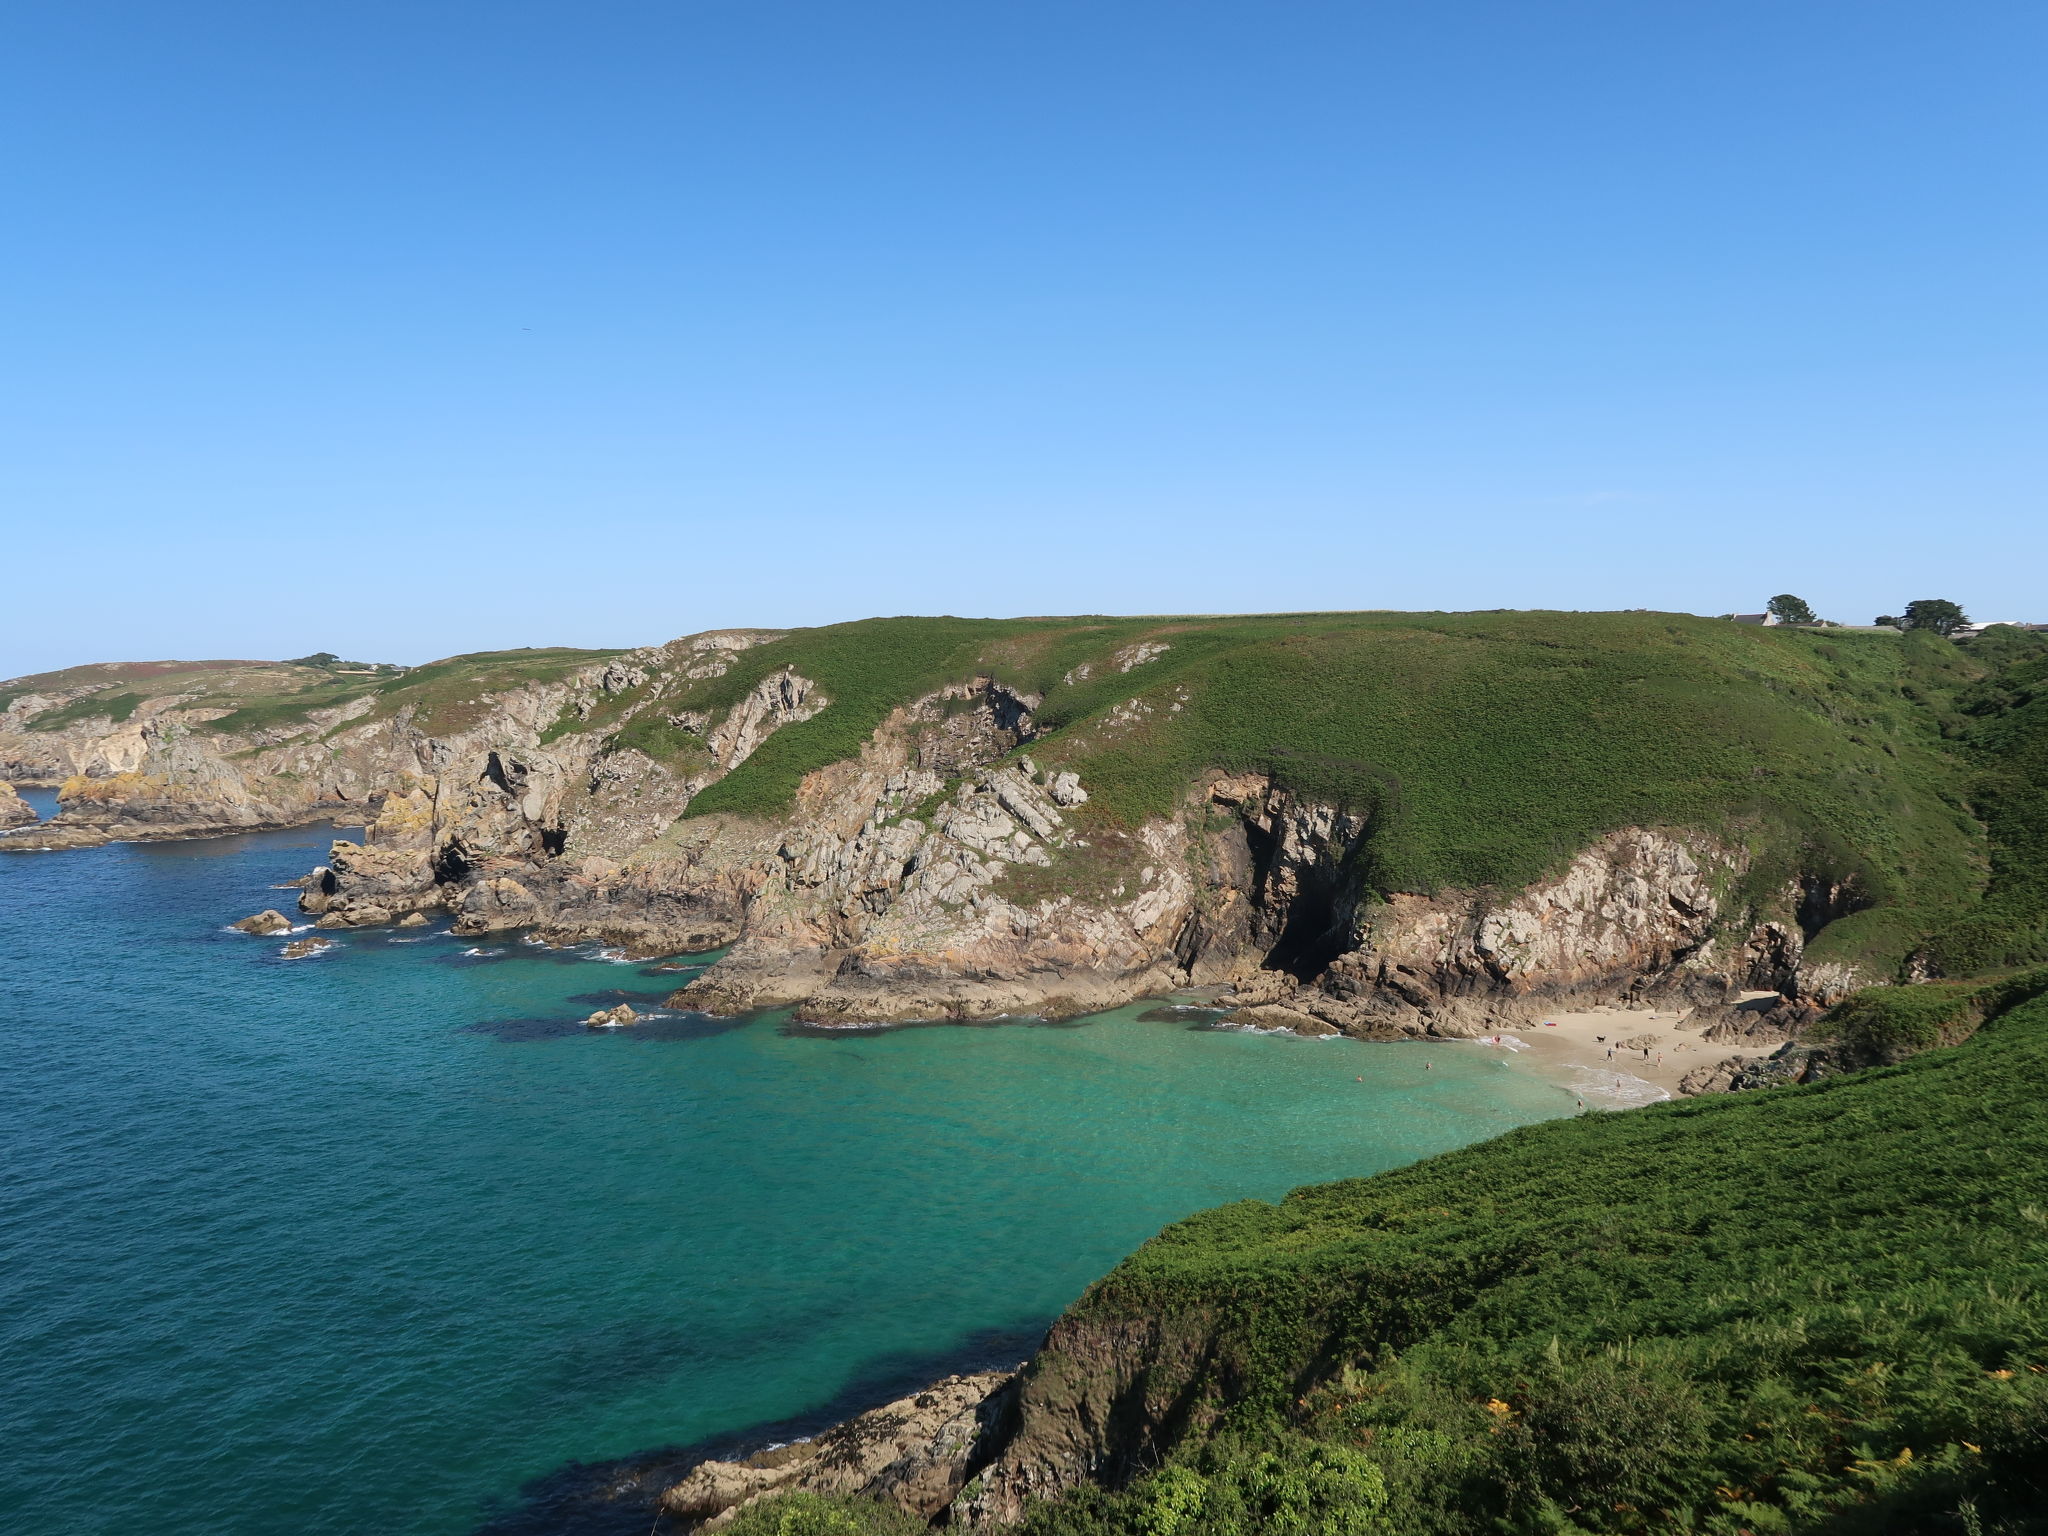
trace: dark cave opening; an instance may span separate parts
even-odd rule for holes
[[[1244,829],[1257,872],[1256,900],[1261,910],[1260,937],[1268,946],[1261,968],[1287,972],[1303,982],[1313,981],[1339,956],[1352,947],[1352,920],[1357,904],[1356,878],[1342,867],[1322,864],[1282,868],[1279,843],[1274,834],[1247,820]]]

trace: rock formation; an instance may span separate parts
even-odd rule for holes
[[[244,933],[255,935],[268,935],[290,931],[292,925],[289,918],[274,909],[265,910],[240,920],[231,926]]]
[[[32,825],[39,820],[38,813],[20,796],[11,782],[0,781],[0,830]]]
[[[1682,1003],[1724,1017],[1745,989],[1766,988],[1808,1012],[1857,983],[1852,972],[1803,962],[1807,917],[1856,904],[1847,883],[1788,890],[1764,908],[1732,894],[1748,869],[1748,850],[1684,827],[1622,826],[1605,833],[1526,890],[1377,891],[1365,874],[1375,811],[1321,803],[1257,773],[1198,772],[1175,810],[1132,824],[1096,812],[1085,759],[1035,760],[1041,698],[984,673],[942,686],[889,712],[852,753],[804,775],[786,814],[683,814],[777,735],[832,708],[830,692],[787,664],[723,695],[701,695],[773,631],[715,631],[441,702],[431,720],[403,693],[376,693],[232,732],[221,710],[176,692],[137,699],[125,719],[84,715],[54,732],[21,725],[52,696],[17,696],[0,717],[0,760],[62,782],[58,818],[5,839],[7,847],[61,847],[334,819],[364,826],[304,880],[299,905],[324,930],[421,923],[444,913],[459,936],[525,930],[550,943],[601,941],[640,957],[730,947],[671,1000],[677,1007],[727,1013],[783,1005],[819,1026],[1082,1013],[1184,987],[1218,988],[1240,1024],[1374,1038],[1489,1032],[1565,1000]],[[1164,640],[1121,645],[1092,666],[1098,678],[1155,674],[1175,647]],[[1186,688],[1108,707],[1101,730],[1128,733],[1184,706]],[[69,716],[104,696],[89,690],[59,703]],[[630,719],[634,731],[578,725]]]
[[[949,1377],[920,1392],[834,1426],[813,1439],[761,1453],[741,1462],[706,1461],[661,1495],[660,1508],[669,1517],[691,1522],[697,1530],[717,1530],[745,1506],[771,1494],[797,1492],[865,1497],[890,1502],[927,1519],[940,1515],[965,1486],[1010,1410],[1017,1372],[1003,1371]]]

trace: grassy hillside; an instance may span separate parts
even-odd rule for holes
[[[1813,955],[1894,967],[1933,929],[1952,924],[1983,888],[1989,851],[1971,809],[1957,701],[1984,673],[1962,649],[1931,636],[1747,628],[1670,614],[1306,614],[1220,619],[877,620],[796,632],[743,654],[725,676],[682,686],[656,684],[613,717],[587,723],[661,755],[691,750],[669,714],[728,707],[768,674],[787,666],[818,683],[833,704],[812,720],[780,730],[748,763],[697,798],[689,814],[785,812],[804,773],[854,752],[892,708],[980,673],[1043,698],[1035,758],[1079,768],[1093,795],[1086,816],[1122,828],[1171,810],[1204,769],[1260,770],[1305,793],[1375,812],[1364,876],[1379,891],[1519,886],[1557,869],[1598,833],[1631,823],[1683,825],[1718,831],[1754,850],[1753,893],[1775,893],[1797,877],[1854,884],[1865,907],[1819,935]]]
[[[1305,793],[1373,813],[1359,874],[1372,891],[1515,888],[1555,871],[1599,833],[1632,823],[1716,831],[1754,854],[1742,895],[1767,906],[1798,880],[1851,889],[1858,909],[1812,937],[1811,958],[1858,961],[1883,976],[1920,950],[1951,975],[2048,959],[2048,639],[2004,631],[1963,648],[1929,635],[1751,628],[1672,614],[1321,614],[1209,618],[879,619],[793,632],[745,652],[719,677],[656,676],[582,719],[566,715],[547,736],[587,731],[688,770],[705,757],[687,716],[719,713],[785,666],[817,683],[830,707],[773,735],[745,764],[694,800],[689,815],[786,813],[804,774],[855,753],[892,709],[981,674],[1041,699],[1035,758],[1082,772],[1097,854],[1146,817],[1170,812],[1205,769],[1257,770]],[[538,649],[457,656],[393,676],[283,663],[144,663],[12,681],[10,691],[92,685],[95,693],[45,711],[30,729],[129,716],[148,699],[175,692],[230,711],[209,728],[235,735],[290,726],[311,712],[369,698],[372,719],[408,710],[421,729],[450,734],[477,723],[490,692],[563,675],[613,652]],[[1078,889],[1090,875],[1078,864],[1014,877]]]
[[[2000,627],[1978,638],[1969,648],[1971,659],[1984,668],[1984,677],[1957,699],[1962,718],[1959,731],[1973,774],[1969,790],[1976,811],[1988,826],[1991,844],[1991,884],[1985,900],[1935,935],[1928,949],[1932,960],[1949,975],[1968,975],[1991,968],[2048,961],[2048,636]]]
[[[406,670],[311,657],[292,662],[220,661],[97,664],[13,679],[0,686],[0,709],[29,694],[92,690],[39,712],[27,721],[30,731],[49,732],[97,720],[126,721],[148,701],[176,696],[184,708],[227,711],[201,727],[217,735],[244,735],[304,724],[313,712],[337,708],[366,697],[373,699],[371,717],[387,717],[409,707],[421,729],[446,735],[473,725],[486,713],[483,695],[534,681],[549,681],[619,652],[559,647],[466,654]]]
[[[87,690],[69,701],[44,708],[29,720],[31,730],[52,731],[96,719],[127,721],[144,702],[169,695],[188,695],[196,705],[231,705],[243,698],[287,695],[332,679],[318,670],[286,663],[259,661],[210,660],[89,664],[0,682],[0,711],[31,694],[55,695]]]

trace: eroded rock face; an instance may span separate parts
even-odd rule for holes
[[[949,1377],[918,1393],[832,1427],[814,1439],[762,1453],[743,1462],[706,1461],[661,1495],[660,1509],[670,1517],[695,1522],[695,1529],[715,1530],[728,1523],[740,1509],[770,1494],[796,1492],[886,1500],[928,1520],[941,1512],[965,1486],[1009,1408],[1017,1373],[1006,1371]]]
[[[37,813],[17,792],[12,782],[0,781],[0,830],[31,825],[39,820]]]
[[[1684,830],[1630,827],[1599,837],[1553,877],[1520,892],[1374,893],[1361,884],[1375,813],[1316,804],[1255,774],[1207,773],[1173,814],[1127,828],[1097,814],[1082,768],[1030,758],[1038,700],[984,675],[894,711],[855,755],[809,774],[786,818],[682,817],[699,792],[745,762],[774,733],[832,706],[815,682],[787,669],[767,675],[726,710],[666,717],[684,745],[659,760],[602,732],[557,729],[665,676],[714,676],[773,632],[720,630],[467,701],[462,727],[437,736],[363,702],[251,738],[209,736],[175,698],[154,700],[131,721],[57,733],[5,750],[63,759],[62,816],[0,841],[0,846],[51,847],[303,821],[326,813],[366,829],[306,880],[299,905],[328,930],[417,921],[445,911],[464,936],[527,928],[547,942],[601,941],[643,956],[731,947],[673,1001],[717,1013],[788,1004],[819,1025],[1084,1013],[1184,986],[1222,986],[1243,1024],[1373,1038],[1495,1030],[1563,1000],[1679,1002],[1723,1013],[1750,987],[1822,1003],[1865,979],[1805,960],[1802,931],[1861,900],[1849,882],[1806,881],[1765,914],[1733,909],[1727,896],[1746,854]],[[1157,646],[1134,646],[1106,665],[1128,672],[1156,661]],[[1136,699],[1102,729],[1138,729],[1151,705]]]

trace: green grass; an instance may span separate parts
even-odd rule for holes
[[[773,815],[788,809],[804,774],[856,754],[893,708],[975,675],[981,651],[990,643],[1030,627],[1031,621],[972,620],[943,617],[872,620],[798,632],[740,654],[731,670],[680,695],[692,709],[728,709],[765,677],[787,666],[819,686],[831,705],[809,720],[783,727],[765,741],[745,764],[694,798],[688,814]]]
[[[2048,960],[2048,635],[1996,630],[1972,643],[1969,654],[1987,668],[1985,677],[1959,697],[1960,735],[1976,771],[1971,788],[1975,811],[1990,831],[1991,884],[1984,901],[1938,932],[1927,946],[1928,957],[1943,971],[1954,976]]]
[[[1969,907],[1986,880],[1987,849],[1958,755],[1970,722],[1956,704],[1985,672],[1966,652],[1934,637],[1747,628],[1671,614],[1292,614],[1208,619],[878,620],[798,632],[740,655],[726,676],[680,687],[650,684],[647,716],[685,707],[717,714],[782,666],[813,680],[832,702],[816,718],[779,730],[742,766],[698,796],[687,813],[786,814],[804,774],[856,754],[891,710],[980,673],[1042,699],[1034,757],[1081,771],[1094,815],[1126,828],[1173,811],[1205,770],[1260,771],[1307,796],[1369,812],[1372,828],[1360,855],[1363,883],[1378,892],[1520,887],[1556,870],[1601,833],[1631,824],[1701,828],[1749,848],[1754,862],[1737,895],[1766,904],[1798,876],[1854,883],[1865,908],[1830,925],[1814,940],[1812,958],[1860,962],[1884,974]],[[1170,648],[1126,674],[1111,663],[1118,650],[1141,639]],[[1136,720],[1113,718],[1135,701]]]
[[[414,725],[432,734],[453,734],[472,728],[487,716],[490,706],[484,696],[530,683],[557,681],[580,668],[615,657],[620,651],[561,648],[528,648],[509,651],[472,653],[436,661],[374,684],[377,703],[370,716],[384,719],[410,708]]]
[[[29,728],[36,731],[55,731],[91,720],[104,719],[117,724],[129,720],[144,701],[143,696],[132,692],[108,693],[103,692],[83,696],[34,716],[29,723]]]
[[[244,735],[305,722],[311,711],[336,708],[374,691],[375,683],[370,679],[339,681],[317,679],[302,688],[249,700],[227,714],[205,723],[202,728],[220,734]]]
[[[1163,1431],[1166,1468],[1119,1494],[1088,1494],[1036,1511],[1034,1536],[1172,1530],[1196,1536],[1290,1528],[1244,1512],[1246,1476],[1294,1477],[1332,1448],[1375,1469],[1384,1497],[1356,1500],[1357,1529],[1409,1533],[1625,1531],[2048,1531],[2048,1100],[2048,999],[2015,1006],[1964,1045],[1829,1082],[1550,1123],[1390,1174],[1299,1191],[1277,1206],[1242,1201],[1167,1228],[1079,1301],[1036,1366],[1040,1402],[1074,1394],[1101,1366],[1086,1342],[1142,1318],[1162,1339],[1146,1389],[1153,1402],[1178,1401],[1185,1432]]]

